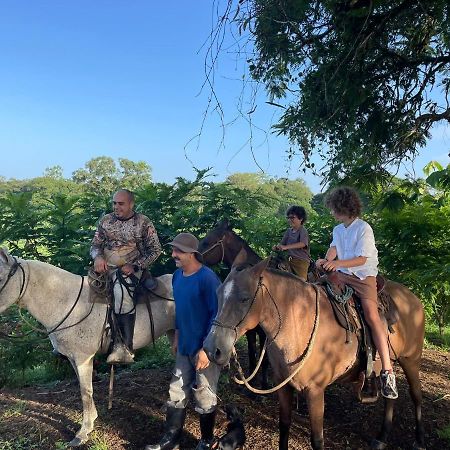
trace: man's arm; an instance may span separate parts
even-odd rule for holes
[[[104,258],[104,254],[103,250],[106,242],[106,235],[102,226],[102,221],[100,221],[92,241],[90,251],[90,255],[94,263],[94,270],[99,273],[107,272],[107,264]]]
[[[213,273],[209,273],[204,277],[201,292],[205,302],[205,306],[208,310],[209,314],[209,322],[207,330],[207,334],[210,331],[213,321],[217,315],[218,311],[218,301],[216,292],[219,285],[220,285],[220,281],[217,276]],[[209,364],[209,359],[202,347],[197,354],[196,370],[200,370],[206,368]],[[206,337],[204,335],[204,340]]]
[[[142,228],[141,234],[142,238],[142,247],[141,252],[143,253],[136,263],[141,269],[145,269],[157,259],[160,255],[162,251],[160,242],[155,228],[152,222],[147,218],[145,218]]]

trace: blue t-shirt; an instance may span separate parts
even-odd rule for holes
[[[176,309],[176,316],[175,320],[178,333],[178,352],[182,355],[194,355],[202,348],[203,342],[210,330],[213,319],[217,316],[218,304],[216,290],[221,282],[215,273],[206,266],[202,266],[197,272],[189,276],[184,276],[182,269],[176,270],[173,276],[172,283]]]

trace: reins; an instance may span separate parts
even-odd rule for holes
[[[252,392],[258,394],[270,394],[280,389],[292,380],[301,370],[311,354],[317,334],[320,317],[319,289],[316,285],[311,284],[315,290],[316,296],[316,307],[315,318],[311,335],[306,348],[303,354],[300,358],[299,364],[295,370],[283,381],[273,388],[265,390],[255,388],[248,383],[256,374],[260,366],[267,347],[266,342],[261,353],[257,366],[251,375],[247,379],[245,376],[238,360],[236,351],[233,344],[232,356],[237,368],[240,378],[233,377],[234,381],[245,386]],[[279,327],[273,338],[271,343],[273,343],[281,330],[281,318],[278,306],[275,300],[266,286],[263,282],[262,274],[259,279],[257,287],[250,306],[243,317],[235,327],[223,324],[215,319],[212,324],[224,328],[232,329],[236,334],[235,343],[237,336],[237,330],[240,324],[244,321],[252,306],[260,289],[265,288],[271,300],[275,306],[279,317]]]
[[[10,280],[14,275],[19,267],[22,273],[22,281],[20,287],[19,296],[15,302],[19,308],[19,315],[22,321],[26,323],[31,329],[31,331],[27,333],[19,335],[11,335],[0,332],[0,336],[5,339],[21,339],[26,337],[33,331],[45,335],[45,337],[40,339],[46,339],[51,334],[57,331],[65,330],[75,326],[83,322],[92,312],[94,305],[93,303],[88,313],[78,321],[73,324],[62,327],[63,323],[68,319],[79,302],[83,288],[84,279],[81,275],[81,285],[76,300],[67,313],[59,322],[58,324],[49,331],[43,328],[36,327],[27,319],[22,315],[20,301],[25,293],[28,286],[28,283],[26,279],[25,271],[20,262],[14,257],[14,264],[12,265],[5,283],[0,289],[0,293],[2,292]],[[29,282],[30,275],[29,274],[28,280]]]

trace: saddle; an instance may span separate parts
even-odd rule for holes
[[[360,361],[361,371],[357,388],[357,395],[360,401],[365,402],[375,401],[377,398],[377,389],[373,382],[369,387],[365,381],[374,381],[375,374],[374,369],[374,364],[376,352],[370,329],[365,320],[363,310],[358,296],[354,293],[352,288],[341,283],[338,279],[338,275],[334,272],[322,276],[317,284],[321,285],[325,290],[333,310],[334,315],[339,325],[346,330],[346,343],[351,342],[352,334],[355,334],[358,340],[358,358]],[[385,290],[386,281],[383,276],[377,275],[378,308],[381,318],[385,322],[390,333],[394,333],[392,326],[397,322],[399,317],[397,308],[391,297]],[[362,390],[365,390],[367,395],[364,397]]]
[[[124,277],[119,273],[118,275],[119,281],[133,299],[134,306],[141,304],[145,304],[147,308],[149,317],[152,340],[154,344],[154,323],[151,302],[156,298],[154,297],[173,301],[173,297],[166,287],[154,277],[153,290],[148,290],[145,286],[145,281],[152,278],[148,271],[144,270],[140,279],[133,275],[129,277]],[[113,337],[115,337],[118,331],[112,306],[114,301],[113,285],[110,278],[107,273],[99,274],[91,267],[88,270],[88,283],[90,287],[89,292],[89,302],[94,303],[106,304],[111,307],[108,314],[107,320],[109,327],[112,331]]]
[[[170,291],[156,278],[154,278],[156,285],[150,290],[145,287],[145,282],[152,277],[149,272],[145,269],[139,281],[136,277],[132,277],[132,281],[130,284],[134,284],[134,291],[132,296],[134,300],[135,305],[145,303],[155,297],[167,300],[174,300]],[[106,273],[98,274],[91,266],[88,270],[88,283],[90,287],[89,296],[89,301],[92,303],[98,303],[111,305],[113,300],[113,295],[111,281]]]

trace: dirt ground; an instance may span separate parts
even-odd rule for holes
[[[164,417],[162,409],[166,398],[171,368],[118,373],[115,380],[115,395],[113,409],[108,411],[108,378],[103,378],[94,384],[94,396],[99,414],[91,440],[81,449],[86,450],[108,449],[127,450],[142,449],[148,443],[155,443],[161,434]],[[77,382],[73,380],[59,383],[51,387],[31,387],[18,390],[0,390],[0,450],[62,449],[78,429],[81,418],[81,405]],[[357,403],[349,386],[334,385],[329,387],[326,394],[325,427],[325,448],[330,449],[366,449],[370,440],[379,428],[381,423],[383,402],[379,400],[376,404],[368,406]],[[450,448],[450,441],[439,438],[437,431],[450,426],[450,354],[434,350],[425,350],[421,376],[423,385],[424,401],[423,411],[427,449],[440,449]],[[232,403],[238,406],[243,414],[247,437],[246,450],[278,449],[278,421],[276,396],[250,398],[225,376],[219,393],[222,405]],[[414,441],[414,422],[412,404],[408,394],[406,382],[398,367],[399,398],[396,405],[393,428],[389,449],[411,449]],[[290,449],[310,449],[307,411],[303,400],[299,398],[291,430]],[[189,409],[181,449],[194,449],[199,435],[198,421],[195,411]],[[217,434],[221,434],[227,425],[224,414],[218,414]]]

